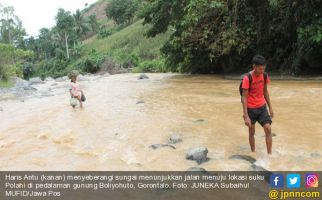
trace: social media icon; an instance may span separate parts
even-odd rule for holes
[[[287,187],[290,188],[300,188],[301,182],[301,176],[298,174],[288,174],[287,177]]]
[[[272,174],[270,177],[270,183],[271,187],[278,188],[285,186],[284,185],[284,176],[281,174]]]
[[[318,174],[306,174],[306,186],[307,188],[312,187],[316,188],[317,186],[318,188]]]

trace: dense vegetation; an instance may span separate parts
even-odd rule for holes
[[[192,1],[178,0],[145,0],[146,8],[143,13],[144,23],[152,24],[152,28],[148,32],[148,36],[152,37],[171,28],[175,30],[170,39],[161,49],[171,70],[199,72],[234,72],[244,70],[248,66],[253,55],[259,53],[268,58],[270,69],[289,74],[299,74],[309,72],[322,72],[322,4],[322,0],[309,0],[305,1],[293,0],[196,0]]]
[[[11,7],[2,7],[0,4],[0,86],[10,86],[9,82],[8,84],[9,77],[14,76],[21,76],[28,71],[23,68],[27,68],[28,62],[33,56],[33,51],[22,50],[23,40],[26,33],[22,26],[21,20],[14,14],[14,9]]]
[[[0,6],[0,80],[6,80],[11,76],[23,76],[27,79],[31,76],[51,76],[56,77],[64,75],[73,68],[85,72],[94,73],[109,67],[118,67],[135,71],[160,72],[171,71],[201,73],[239,73],[248,69],[253,54],[262,54],[267,58],[269,70],[285,74],[299,75],[308,73],[313,74],[322,74],[322,0],[308,0],[304,1],[296,0],[185,0],[101,0],[82,11],[78,10],[74,13],[59,8],[56,16],[56,24],[52,29],[42,28],[37,37],[27,37],[20,19],[16,16],[12,7]]]

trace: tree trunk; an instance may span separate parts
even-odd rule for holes
[[[66,50],[67,58],[69,59],[70,58],[69,55],[68,43],[67,39],[68,41],[68,36],[66,32],[65,33],[65,42]]]
[[[8,33],[9,44],[12,45],[11,36],[10,30],[9,28]]]

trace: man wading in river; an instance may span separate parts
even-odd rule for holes
[[[266,139],[267,153],[270,154],[272,153],[272,142],[271,125],[272,121],[271,119],[274,115],[268,92],[267,86],[270,82],[268,75],[264,72],[266,67],[266,61],[264,57],[259,55],[253,56],[253,70],[244,76],[241,87],[242,95],[241,99],[243,107],[243,116],[245,125],[249,127],[249,141],[252,152],[255,152],[255,137],[254,139],[255,131],[255,123],[259,122],[262,127],[264,128]],[[267,105],[269,109],[269,113],[268,115]]]

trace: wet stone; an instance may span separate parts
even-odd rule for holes
[[[31,85],[34,84],[40,84],[45,83],[40,79],[42,78],[36,77],[35,78],[31,78],[29,81],[29,82]]]
[[[235,159],[244,160],[251,163],[252,164],[256,162],[256,159],[250,156],[246,155],[233,155],[228,158],[230,159]]]
[[[208,161],[207,155],[208,153],[208,149],[205,147],[195,147],[197,148],[193,148],[188,151],[186,155],[186,159],[189,160],[193,160],[197,162],[199,164],[200,164],[204,162]]]
[[[196,167],[192,167],[187,170],[189,172],[207,172],[204,168]]]
[[[174,144],[182,142],[182,136],[178,134],[172,134],[169,139],[169,143],[172,144]]]
[[[142,100],[139,100],[139,102],[138,100],[136,104],[144,104],[146,102]]]
[[[150,145],[149,148],[151,148],[155,150],[163,147],[169,147],[173,149],[177,149],[172,145],[166,144],[152,144],[154,145]]]
[[[148,76],[144,74],[139,74],[141,75],[137,78],[140,80],[145,79],[149,79],[149,77]]]

